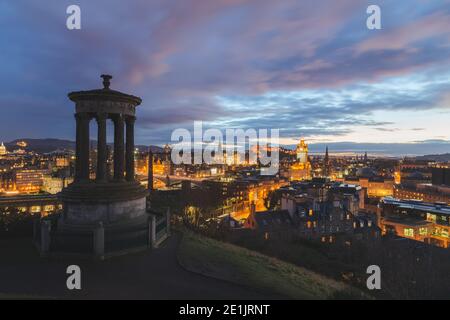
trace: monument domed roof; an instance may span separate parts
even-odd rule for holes
[[[83,100],[100,100],[109,101],[124,102],[131,103],[135,105],[140,105],[142,101],[141,98],[110,89],[110,81],[113,77],[109,75],[100,75],[103,79],[103,83],[104,87],[101,89],[97,89],[85,91],[80,91],[72,92],[68,94],[69,99],[75,102]]]

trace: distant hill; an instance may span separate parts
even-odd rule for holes
[[[8,151],[13,151],[19,149],[24,149],[27,151],[33,151],[39,153],[46,153],[53,152],[59,150],[68,150],[75,151],[75,141],[56,139],[31,139],[25,138],[23,139],[17,139],[4,144],[6,145]],[[26,147],[18,145],[22,142],[26,142]]]
[[[27,151],[33,151],[37,153],[49,153],[57,151],[75,151],[75,143],[74,141],[59,139],[32,139],[24,138],[22,139],[18,139],[5,143],[5,145],[8,151],[13,151],[19,149],[19,148],[24,149]],[[140,145],[135,146],[141,151],[147,151],[149,146]],[[163,149],[157,146],[151,146],[152,152],[161,152]],[[26,142],[26,147],[18,146],[22,142]],[[96,140],[91,141],[92,146],[96,147]]]
[[[416,157],[416,159],[421,160],[428,160],[440,162],[446,162],[450,161],[450,153],[446,153],[444,154],[427,155],[421,156]]]

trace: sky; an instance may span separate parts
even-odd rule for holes
[[[362,150],[389,152],[399,146],[403,154],[438,153],[450,152],[450,1],[401,0],[389,1],[342,0],[338,1],[260,0],[128,0],[52,0],[40,1],[9,0],[0,2],[0,140],[8,141],[19,138],[50,138],[75,139],[74,104],[66,98],[68,92],[102,87],[99,75],[103,73],[113,74],[111,88],[142,97],[143,101],[137,112],[136,143],[162,145],[170,141],[172,131],[177,128],[191,129],[194,121],[203,121],[208,128],[280,128],[281,144],[293,145],[302,137],[311,144],[337,146],[345,145]],[[81,7],[81,30],[68,30],[66,26],[66,8],[73,3]],[[381,7],[381,30],[370,30],[366,27],[367,7],[373,3]],[[111,140],[113,130],[109,128],[108,135]]]

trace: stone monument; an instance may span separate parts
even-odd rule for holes
[[[135,179],[134,160],[135,147],[134,142],[134,130],[136,107],[142,103],[141,98],[110,89],[111,75],[103,75],[103,89],[73,92],[69,93],[68,98],[75,103],[76,135],[75,181],[58,194],[63,204],[63,210],[57,219],[42,221],[40,231],[40,246],[42,255],[48,255],[53,253],[86,255],[103,258],[108,255],[121,254],[141,248],[151,247],[162,234],[160,230],[165,225],[168,231],[168,220],[164,217],[159,217],[147,211],[146,202],[148,191]],[[90,136],[89,129],[91,120],[96,121],[98,127],[96,172],[90,172]],[[114,127],[113,175],[109,175],[107,164],[107,120],[112,120]]]
[[[60,195],[63,202],[64,212],[64,221],[67,226],[76,225],[90,225],[101,222],[106,226],[142,218],[146,213],[145,200],[148,191],[135,180],[134,161],[134,137],[135,111],[137,106],[141,104],[140,98],[109,89],[112,76],[102,75],[104,88],[96,90],[72,92],[67,96],[76,104],[76,161],[74,182],[62,191]],[[90,165],[89,150],[90,143],[89,124],[91,120],[95,120],[98,126],[97,149],[97,160],[95,180],[90,179]],[[110,118],[114,125],[114,147],[113,156],[114,171],[113,178],[109,181],[107,171],[107,141],[106,122]]]

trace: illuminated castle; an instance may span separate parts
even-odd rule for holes
[[[308,146],[302,138],[296,148],[296,161],[290,166],[289,173],[289,180],[294,181],[306,180],[311,178],[311,165],[308,158]]]

